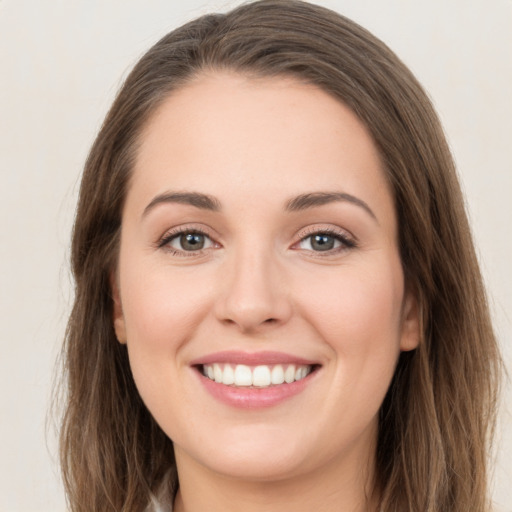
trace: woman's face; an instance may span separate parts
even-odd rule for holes
[[[375,446],[378,410],[388,389],[400,351],[414,349],[418,340],[415,300],[406,292],[397,243],[397,222],[392,198],[378,154],[366,129],[349,109],[318,88],[290,79],[248,79],[236,74],[220,73],[200,76],[195,82],[170,95],[145,127],[123,213],[119,266],[114,284],[116,332],[120,341],[127,344],[132,372],[139,391],[150,412],[175,445],[178,467],[191,465],[222,474],[257,480],[279,479],[332,468],[353,467],[371,459]]]

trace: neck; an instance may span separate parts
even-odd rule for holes
[[[234,478],[214,472],[180,453],[180,449],[175,447],[180,486],[174,505],[174,512],[197,512],[207,510],[211,512],[233,512],[243,510],[247,512],[281,512],[285,511],[304,512],[314,510],[325,512],[378,512],[378,500],[372,491],[374,487],[374,447],[370,448],[367,458],[361,459],[361,450],[354,450],[353,454],[346,454],[342,460],[334,459],[328,464],[305,473],[277,480],[267,481]]]

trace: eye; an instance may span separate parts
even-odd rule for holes
[[[355,241],[350,238],[346,235],[341,233],[328,231],[317,231],[302,238],[297,245],[297,248],[308,251],[320,253],[322,252],[327,253],[335,253],[350,248],[355,247]]]
[[[189,230],[185,231],[171,233],[164,237],[158,246],[172,250],[175,254],[184,253],[193,253],[214,247],[214,243],[208,235],[198,230]]]
[[[315,251],[328,251],[341,246],[341,242],[331,235],[324,233],[320,233],[308,236],[300,241],[299,246],[302,249],[310,250]]]

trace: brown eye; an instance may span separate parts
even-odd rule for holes
[[[317,233],[304,238],[300,243],[300,248],[312,251],[319,252],[323,252],[332,250],[342,246],[342,241],[336,236],[326,233]]]
[[[336,242],[335,238],[329,235],[325,234],[317,234],[310,237],[311,239],[310,243],[313,250],[318,251],[327,251],[333,249],[335,246],[335,242]]]
[[[343,233],[324,231],[318,231],[302,238],[298,244],[298,248],[304,250],[311,252],[320,253],[332,254],[356,247],[355,241]]]
[[[211,239],[204,233],[193,231],[185,231],[187,232],[178,233],[164,241],[163,245],[165,245],[177,251],[188,252],[200,251],[211,247],[214,245]]]
[[[197,233],[189,233],[180,235],[179,239],[182,249],[187,251],[200,250],[204,248],[205,242],[205,236],[201,234]]]

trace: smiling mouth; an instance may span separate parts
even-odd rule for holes
[[[289,384],[303,379],[309,375],[317,369],[320,365],[292,364],[258,365],[254,366],[240,364],[216,363],[211,364],[197,365],[198,370],[208,379],[217,383],[232,387],[249,388],[266,388]]]

